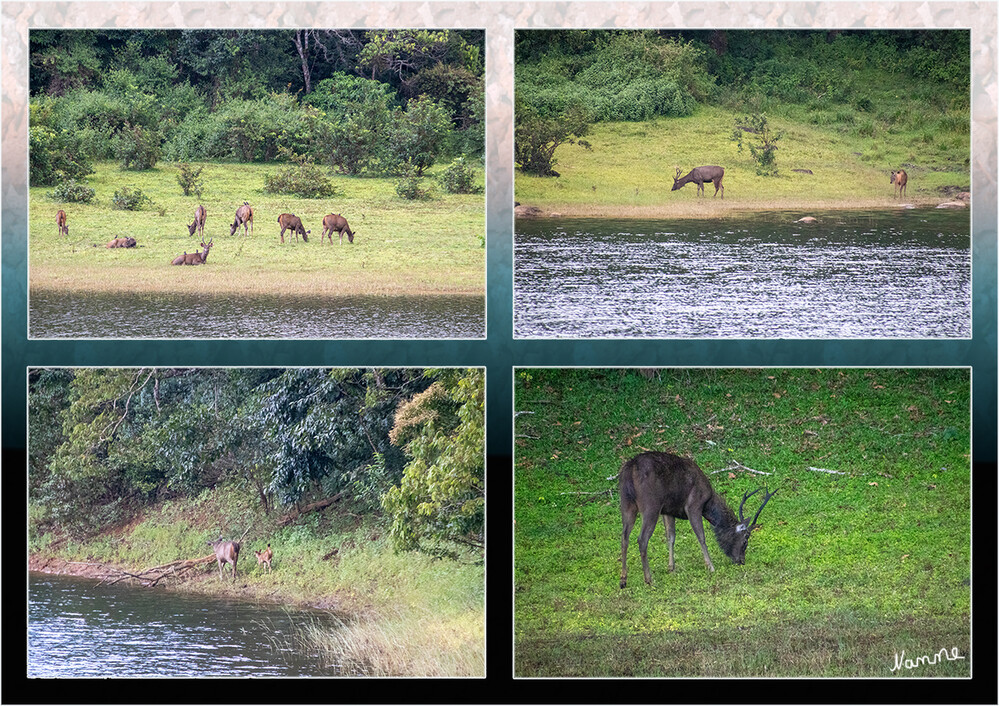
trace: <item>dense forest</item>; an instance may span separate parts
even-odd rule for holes
[[[699,105],[715,105],[734,113],[776,116],[858,137],[888,139],[898,136],[952,154],[966,145],[970,127],[970,32],[966,30],[714,30],[692,31],[572,30],[521,30],[516,34],[516,160],[525,173],[549,176],[556,146],[582,141],[593,123],[666,119],[694,115]]]
[[[481,157],[484,150],[484,33],[480,31],[375,30],[33,30],[30,34],[30,185],[51,185],[92,174],[92,160],[117,160],[124,169],[147,169],[161,159],[180,162],[195,161],[269,162],[309,159],[343,174],[365,176],[395,175],[413,168],[419,173],[444,157]]]
[[[223,486],[233,489],[265,516],[331,497],[358,514],[383,515],[396,549],[418,549],[434,555],[482,554],[484,513],[484,375],[482,370],[209,368],[205,369],[155,368],[89,369],[48,368],[29,371],[29,491],[32,534],[54,533],[85,537],[129,521],[145,508],[167,499],[194,499],[207,490]]]

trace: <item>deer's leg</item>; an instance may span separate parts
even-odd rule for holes
[[[648,544],[657,523],[659,513],[658,510],[654,512],[642,512],[642,526],[639,537],[639,544],[645,582],[651,586],[651,576],[647,553]]]
[[[714,572],[714,568],[709,555],[706,545],[703,524],[701,515],[699,511],[694,511],[690,508],[687,508],[687,512],[690,523],[701,546],[703,555],[707,566],[710,571]]]
[[[674,572],[674,554],[675,532],[675,518],[670,515],[663,515],[663,524],[666,531],[669,554],[669,571]]]
[[[637,505],[634,503],[628,503],[622,499],[621,508],[623,527],[621,545],[621,567],[620,587],[625,589],[627,580],[627,551],[631,533],[637,516]]]

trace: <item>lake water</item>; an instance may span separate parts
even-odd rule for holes
[[[287,648],[296,624],[312,621],[332,620],[325,613],[287,612],[276,606],[262,606],[237,600],[169,592],[164,590],[118,585],[101,585],[96,580],[30,572],[29,579],[28,677],[230,677],[329,676],[338,674],[335,666],[318,663]]]
[[[187,339],[213,338],[230,339],[265,338],[300,339],[463,339],[485,337],[485,297],[463,296],[393,297],[389,296],[358,296],[333,299],[309,297],[249,297],[133,294],[126,297],[115,295],[46,292],[31,294],[29,305],[29,336],[33,338],[144,338]]]
[[[514,294],[514,335],[518,338],[792,338],[799,339],[862,338],[883,339],[962,338],[971,336],[971,275],[970,222],[968,211],[901,210],[815,213],[818,224],[793,224],[801,214],[769,213],[715,220],[676,220],[518,219],[515,225]]]

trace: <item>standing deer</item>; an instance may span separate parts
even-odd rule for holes
[[[273,552],[269,543],[268,543],[266,548],[263,552],[254,550],[254,553],[258,562],[258,566],[262,565],[266,565],[269,573],[272,567],[271,561],[272,563]]]
[[[56,213],[56,220],[58,228],[58,232],[60,236],[68,236],[67,213],[61,209]]]
[[[241,545],[240,542],[224,541],[220,537],[214,541],[208,541],[207,544],[213,548],[218,565],[221,580],[223,579],[222,568],[224,564],[231,564],[233,567],[233,583],[236,579],[236,570],[238,557]]]
[[[284,243],[284,232],[290,229],[298,240],[298,234],[301,234],[304,241],[308,242],[308,235],[312,232],[305,229],[300,218],[293,214],[283,213],[278,217],[277,221],[281,228],[281,243]]]
[[[203,241],[203,231],[206,218],[206,211],[202,204],[195,209],[194,222],[188,226],[190,235],[194,235],[197,230]]]
[[[350,228],[346,219],[340,214],[329,214],[323,218],[323,234],[321,237],[321,245],[328,232],[330,242],[332,246],[332,236],[334,232],[338,232],[340,236],[340,243],[342,246],[343,236],[346,232],[349,244],[353,242],[355,233]]]
[[[669,549],[669,571],[674,571],[675,518],[687,519],[699,541],[708,570],[715,571],[705,543],[702,516],[711,524],[720,548],[737,564],[743,564],[750,535],[763,508],[774,493],[767,492],[752,522],[747,522],[743,516],[744,503],[760,489],[744,494],[737,518],[722,497],[713,491],[708,478],[692,459],[661,452],[645,452],[625,462],[619,473],[620,508],[623,522],[620,588],[627,587],[627,551],[631,532],[638,513],[642,516],[639,544],[645,580],[651,586],[651,578],[647,556],[647,547],[659,517],[663,515]]]
[[[178,256],[172,261],[171,265],[194,265],[205,264],[210,250],[213,245],[213,238],[207,244],[203,241],[199,244],[204,248],[202,253],[195,252],[191,253],[186,252],[182,255]]]
[[[906,190],[907,180],[907,173],[903,170],[891,171],[890,184],[895,185],[895,197],[897,198],[903,195]]]
[[[677,166],[673,186],[671,191],[675,191],[687,184],[693,182],[698,186],[697,192],[699,196],[704,196],[704,183],[709,182],[713,183],[715,187],[715,193],[713,197],[718,195],[720,189],[724,200],[724,188],[722,184],[722,180],[724,175],[724,168],[720,166],[701,166],[693,169],[685,176],[680,177],[681,169]]]
[[[247,227],[249,227],[249,232],[253,233],[253,209],[245,200],[244,204],[237,209],[234,222],[231,226],[231,230],[230,235],[234,235],[240,225],[244,228],[244,237],[247,233]]]

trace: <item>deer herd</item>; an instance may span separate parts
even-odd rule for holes
[[[207,217],[207,212],[204,206],[199,204],[194,212],[194,221],[186,226],[191,236],[197,234],[201,239],[199,246],[202,250],[190,253],[184,252],[173,259],[171,265],[194,265],[205,264],[210,250],[213,246],[213,237],[206,242],[204,236],[204,230]],[[355,234],[342,214],[330,213],[323,218],[322,243],[327,235],[332,246],[334,233],[338,233],[342,246],[344,233],[348,238],[348,242],[353,243]],[[245,237],[253,234],[254,208],[245,200],[236,210],[235,217],[230,229],[230,236],[234,235],[241,226]],[[306,230],[301,219],[294,214],[282,213],[277,220],[280,230],[279,237],[283,245],[285,231],[289,229],[297,241],[299,234],[306,243],[311,230]],[[107,242],[104,247],[108,249],[117,248],[137,248],[137,240],[132,237],[117,237]],[[58,235],[68,237],[69,233],[67,212],[61,208],[56,215]]]

